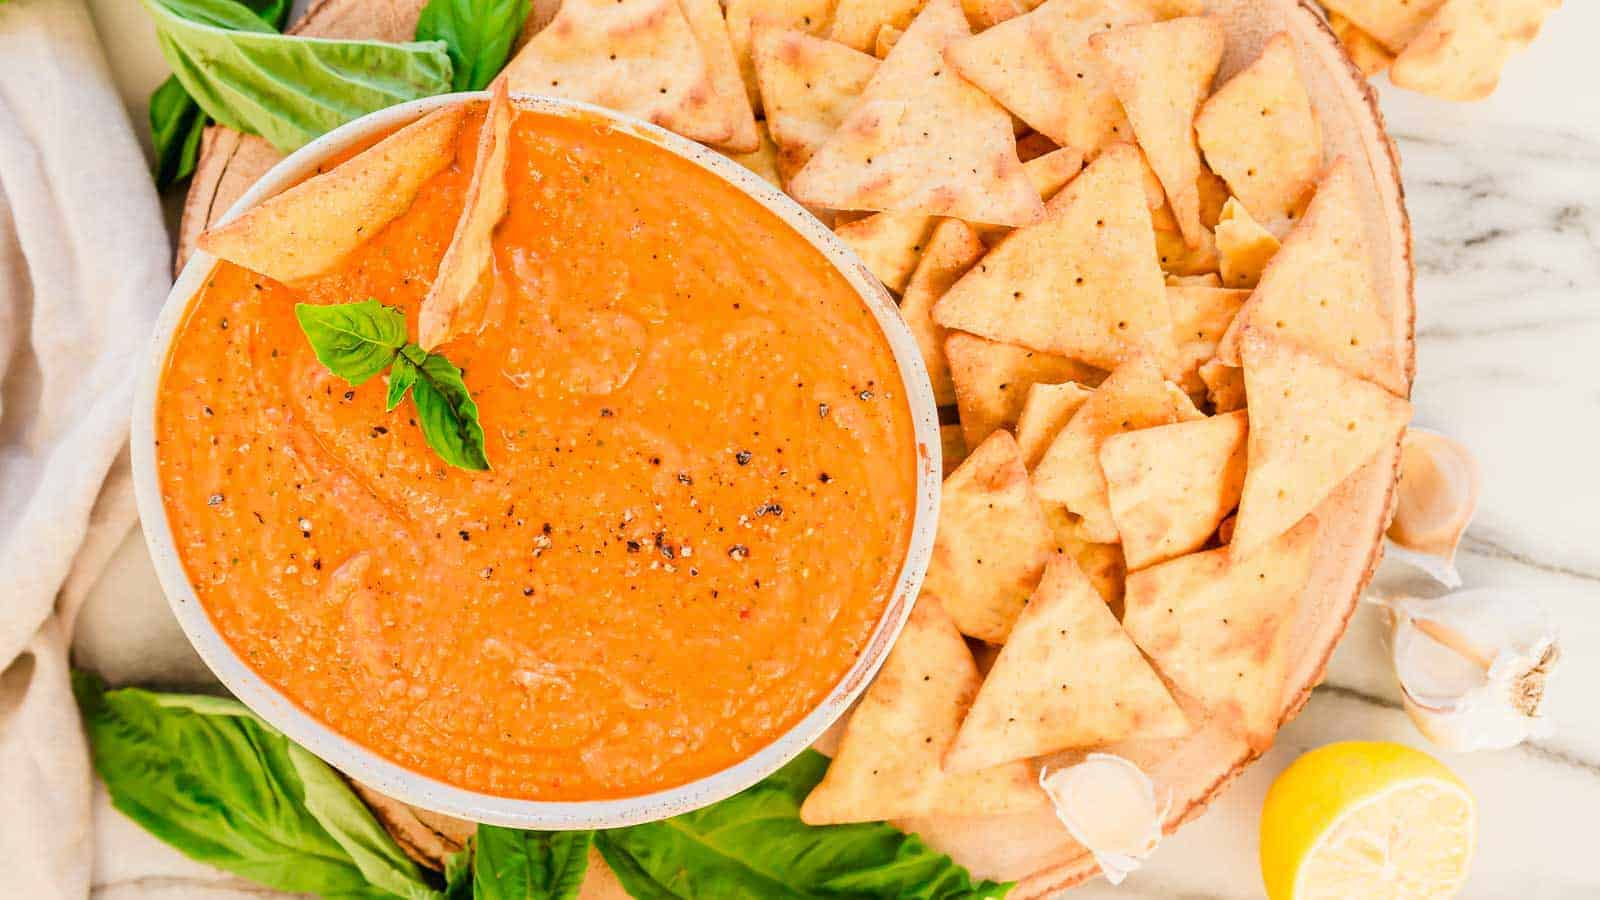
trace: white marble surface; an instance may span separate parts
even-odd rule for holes
[[[1525,592],[1548,606],[1561,626],[1566,654],[1551,691],[1552,735],[1514,750],[1466,755],[1435,752],[1464,778],[1480,802],[1479,850],[1465,897],[1535,900],[1600,896],[1592,818],[1600,803],[1600,707],[1590,692],[1600,685],[1600,329],[1600,81],[1600,2],[1571,0],[1550,19],[1531,51],[1513,60],[1495,97],[1475,105],[1450,105],[1382,87],[1384,113],[1399,145],[1416,241],[1419,311],[1416,422],[1462,440],[1476,452],[1485,473],[1483,502],[1459,562],[1467,586],[1498,585]],[[1390,739],[1429,749],[1399,708],[1376,613],[1363,610],[1334,657],[1327,683],[1278,738],[1276,747],[1197,821],[1166,842],[1149,865],[1116,889],[1098,883],[1073,893],[1074,898],[1247,898],[1262,895],[1255,856],[1259,806],[1273,777],[1302,752],[1337,739]],[[79,658],[115,679],[179,685],[208,677],[168,613],[137,533],[130,537],[89,605]],[[101,805],[108,848],[95,862],[100,897],[246,897],[237,880],[213,877],[144,838]],[[164,72],[142,13],[127,0],[93,0],[133,114]],[[1409,574],[1392,562],[1379,575],[1380,587]]]

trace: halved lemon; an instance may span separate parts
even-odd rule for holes
[[[1476,825],[1474,801],[1461,781],[1448,768],[1427,754],[1399,744],[1383,742],[1341,742],[1303,754],[1274,781],[1265,801],[1261,820],[1260,863],[1270,900],[1415,900],[1453,896],[1466,880],[1474,847]]]

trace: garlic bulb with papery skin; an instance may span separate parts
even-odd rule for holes
[[[1454,566],[1454,553],[1475,512],[1480,486],[1480,472],[1474,457],[1463,445],[1438,433],[1410,427],[1402,442],[1401,468],[1395,515],[1386,533],[1390,541],[1389,555],[1423,570],[1448,587],[1459,587],[1462,581]]]
[[[1161,840],[1163,823],[1171,801],[1159,802],[1153,781],[1134,763],[1111,754],[1091,753],[1080,763],[1052,771],[1041,769],[1039,783],[1052,800],[1058,818],[1076,840],[1089,849],[1108,881],[1117,885],[1152,853]]]
[[[1544,731],[1548,722],[1543,716],[1546,682],[1560,655],[1558,635],[1545,612],[1534,600],[1499,589],[1473,589],[1431,599],[1397,598],[1384,601],[1393,616],[1392,655],[1406,710],[1425,737],[1447,750],[1464,751],[1507,748]]]

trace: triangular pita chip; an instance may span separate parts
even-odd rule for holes
[[[970,454],[943,485],[937,535],[923,586],[924,593],[938,597],[962,633],[993,643],[1003,643],[1037,582],[1053,547],[1049,527],[1010,432],[996,431]]]
[[[1437,13],[1395,59],[1388,75],[1395,85],[1447,100],[1468,101],[1486,98],[1497,88],[1500,73],[1510,56],[1530,43],[1537,35],[1546,17],[1558,7],[1561,0],[1447,0]]]
[[[1156,23],[1125,26],[1095,35],[1089,42],[1103,64],[1113,90],[1121,102],[1141,146],[1160,179],[1187,245],[1197,247],[1203,239],[1198,182],[1203,171],[1193,129],[1195,111],[1209,91],[1224,49],[1224,33],[1219,22],[1205,17],[1185,17]]]
[[[1197,368],[1214,357],[1218,343],[1249,295],[1249,291],[1221,288],[1168,285],[1167,294],[1172,316],[1174,338],[1177,349],[1176,361],[1172,368],[1180,385],[1188,392],[1199,393],[1204,387]]]
[[[1317,531],[1316,519],[1308,516],[1249,560],[1236,559],[1227,548],[1192,554],[1128,575],[1123,627],[1168,680],[1243,733],[1257,751],[1269,746],[1282,714],[1293,624],[1299,605],[1299,595],[1308,577]]]
[[[916,339],[931,381],[936,404],[944,406],[956,403],[956,392],[944,351],[945,330],[932,321],[930,312],[934,303],[985,251],[984,245],[972,228],[960,220],[946,219],[939,221],[928,241],[927,247],[907,285],[900,309],[903,318]]]
[[[1112,434],[1168,424],[1180,420],[1182,391],[1170,391],[1159,369],[1149,357],[1138,357],[1117,368],[1073,416],[1045,452],[1034,471],[1034,482],[1041,498],[1065,505],[1070,511],[1082,517],[1078,531],[1084,539],[1095,542],[1114,542],[1119,537],[1107,503],[1106,484],[1097,458],[1102,442]]]
[[[1113,27],[1157,21],[1156,10],[1141,2],[1086,3],[1081,0],[1049,0],[1030,12],[951,45],[945,56],[961,75],[971,81],[1036,130],[1061,146],[1075,147],[1091,157],[1111,142],[1132,140],[1132,132],[1121,105],[1089,49],[1089,37]]]
[[[1205,384],[1207,397],[1214,411],[1219,414],[1246,408],[1246,399],[1244,379],[1242,369],[1230,366],[1219,360],[1213,359],[1200,366],[1198,373],[1201,380]]]
[[[1265,268],[1281,245],[1276,237],[1256,222],[1236,199],[1230,198],[1224,206],[1220,219],[1214,231],[1222,283],[1231,288],[1247,289],[1256,287]]]
[[[771,137],[783,153],[787,171],[797,173],[840,124],[878,68],[878,61],[868,54],[794,30],[769,27],[758,23],[752,38],[752,58]]]
[[[1016,424],[1016,438],[1026,466],[1031,470],[1036,465],[1054,438],[1089,397],[1093,396],[1093,390],[1075,382],[1055,383],[1035,383],[1029,387]]]
[[[453,105],[432,112],[326,172],[314,176],[266,200],[231,221],[200,234],[196,244],[201,250],[279,281],[290,282],[324,272],[410,207],[422,185],[452,163],[465,106]]]
[[[1099,460],[1108,488],[1109,507],[1121,538],[1127,566],[1134,571],[1200,549],[1239,501],[1246,470],[1246,438],[1249,425],[1244,411],[1109,436],[1100,449]]]
[[[1361,380],[1298,347],[1252,328],[1242,338],[1245,382],[1250,403],[1249,462],[1231,550],[1242,559],[1255,553],[1310,512],[1352,472],[1399,438],[1412,414],[1411,404],[1379,387]]]
[[[898,293],[903,291],[939,219],[919,212],[880,212],[835,227],[835,234],[860,257],[870,271],[889,289]]]
[[[982,685],[944,762],[948,772],[976,771],[1053,752],[1134,737],[1172,737],[1188,732],[1188,723],[1173,698],[1072,558],[1056,553]]]
[[[1028,763],[1019,761],[977,772],[954,775],[943,770],[942,761],[979,686],[981,679],[970,649],[935,596],[920,596],[886,662],[846,724],[839,748],[825,775],[803,803],[799,816],[810,826],[933,814],[987,815],[1019,812],[1043,806],[1047,801]]]
[[[727,0],[725,7],[727,28],[734,55],[738,62],[749,100],[755,112],[761,113],[762,107],[753,60],[752,37],[757,26],[776,29],[790,29],[812,35],[821,35],[827,32],[834,0]]]
[[[1105,377],[1103,372],[1071,359],[1014,345],[1006,344],[956,332],[946,339],[945,352],[954,384],[962,428],[969,446],[978,446],[996,429],[1010,428],[1016,424],[1029,389],[1036,383],[1057,383],[1071,381],[1096,385]]]
[[[1232,365],[1239,365],[1238,337],[1244,327],[1253,326],[1298,343],[1353,372],[1396,393],[1406,393],[1407,385],[1390,324],[1382,313],[1381,300],[1374,287],[1373,258],[1366,241],[1360,193],[1351,164],[1341,156],[1325,175],[1303,219],[1289,235],[1262,275],[1260,282],[1218,347],[1218,357]]]
[[[896,212],[879,212],[837,226],[834,233],[856,252],[871,272],[893,291],[901,293],[939,218],[918,213]],[[1081,155],[1071,149],[1060,149],[1023,163],[1023,171],[1043,199],[1049,199],[1081,170]],[[1009,230],[1003,227],[978,225],[977,230],[987,243],[996,241]]]
[[[732,152],[753,152],[758,149],[759,140],[749,92],[741,74],[740,63],[734,52],[720,0],[679,0],[679,5],[705,57],[710,84],[718,107],[730,110],[734,127],[732,136],[721,145]]]
[[[940,432],[943,468],[942,474],[947,478],[964,461],[967,455],[967,447],[958,424],[940,425]]]
[[[1297,68],[1293,43],[1285,32],[1271,37],[1255,61],[1232,77],[1203,104],[1193,123],[1198,142],[1211,169],[1225,181],[1233,194],[1255,218],[1284,234],[1322,167],[1322,141],[1320,128]]]
[[[712,48],[704,47],[679,0],[564,0],[553,20],[518,51],[499,76],[515,91],[555,96],[589,102],[644,119],[689,138],[740,152],[756,149],[756,138],[749,102],[742,88],[732,94],[726,89],[722,66],[711,62]]]
[[[1344,47],[1351,60],[1366,78],[1371,78],[1389,68],[1394,59],[1394,54],[1373,37],[1347,18],[1335,12],[1329,12],[1328,25]]]
[[[760,140],[758,149],[750,153],[723,153],[729,158],[755,173],[771,184],[781,189],[782,185],[779,152],[768,132],[764,122],[757,122]]]
[[[1327,0],[1323,4],[1328,10],[1352,22],[1392,52],[1399,53],[1418,35],[1445,0]]]
[[[507,211],[509,199],[506,174],[511,128],[515,113],[504,81],[496,82],[479,133],[476,158],[461,214],[434,281],[419,310],[419,344],[428,352],[460,335],[482,331],[488,301],[482,283],[493,264],[492,233]]]
[[[1040,224],[1017,229],[1000,241],[986,258],[951,289],[935,308],[935,319],[944,326],[1079,359],[1102,368],[1110,368],[1146,347],[1163,360],[1170,358],[1172,337],[1163,276],[1157,263],[1149,214],[1144,202],[1137,151],[1122,143],[1107,149],[1050,201],[1048,218]]]
[[[1016,151],[1010,118],[1003,109],[955,73],[942,61],[945,45],[971,32],[957,0],[929,0],[878,70],[841,126],[817,151],[790,183],[791,193],[802,202],[835,209],[914,211],[997,225],[1023,225],[1043,218],[1043,204],[1022,170]]]

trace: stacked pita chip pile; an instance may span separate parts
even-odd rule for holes
[[[1548,15],[1560,6],[1560,0],[1320,0],[1328,13],[1329,24],[1364,75],[1372,76],[1387,70],[1394,85],[1447,100],[1466,101],[1483,99],[1494,92],[1507,61],[1534,41]]]
[[[1323,158],[1323,139],[1290,36],[1280,33],[1219,80],[1225,33],[1196,0],[728,0],[726,16],[694,0],[571,0],[506,70],[511,88],[587,99],[644,117],[736,155],[826,220],[900,302],[947,420],[942,435],[947,468],[937,535],[923,591],[901,639],[845,728],[835,761],[802,810],[808,823],[1020,813],[1046,806],[1037,767],[1092,750],[1164,747],[1197,729],[1221,729],[1257,750],[1269,744],[1281,720],[1301,593],[1318,555],[1319,513],[1346,478],[1397,441],[1409,417],[1409,375],[1359,214],[1365,183],[1348,161]]]

